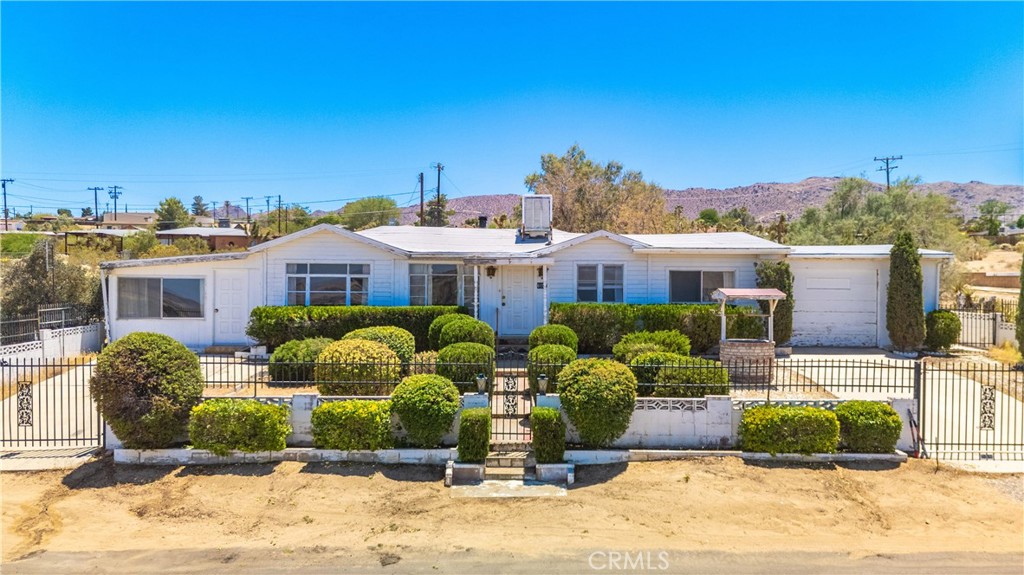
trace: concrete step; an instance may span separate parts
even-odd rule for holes
[[[485,469],[485,480],[534,480],[535,474],[524,468],[491,468],[489,467]]]
[[[532,452],[533,451],[531,442],[526,441],[492,441],[490,445],[490,453],[513,452]]]
[[[532,453],[522,452],[493,452],[486,458],[485,463],[488,468],[521,468],[535,466],[536,464],[535,458]]]

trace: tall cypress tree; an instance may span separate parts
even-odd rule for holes
[[[910,232],[902,232],[897,235],[896,241],[890,253],[890,275],[887,292],[886,325],[894,350],[907,352],[915,351],[921,347],[925,336],[925,318],[923,310],[923,276],[917,249]]]
[[[794,308],[793,285],[794,279],[788,263],[784,261],[764,261],[756,264],[757,284],[759,288],[775,288],[787,294],[786,299],[779,302],[776,307],[774,317],[774,337],[778,345],[784,345],[791,339],[793,330],[793,314]],[[770,304],[766,302],[759,302],[763,313],[768,313]]]

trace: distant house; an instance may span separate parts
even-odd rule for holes
[[[157,220],[157,214],[153,212],[104,212],[100,226],[109,229],[142,229],[154,224]]]
[[[0,217],[0,231],[22,231],[25,226],[25,221],[21,219],[9,218],[6,222]]]
[[[156,237],[164,244],[171,244],[174,240],[191,237],[201,238],[206,241],[212,251],[242,248],[247,248],[249,244],[249,237],[246,231],[238,228],[196,227],[186,227],[156,232]]]

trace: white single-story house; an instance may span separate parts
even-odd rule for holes
[[[519,229],[454,228],[386,226],[355,232],[324,223],[247,249],[243,252],[106,262],[101,265],[109,336],[112,341],[134,331],[162,332],[191,347],[249,344],[245,331],[251,309],[263,305],[464,305],[475,316],[491,325],[501,337],[522,337],[547,321],[550,302],[618,302],[633,303],[712,302],[711,295],[719,287],[756,288],[755,264],[759,261],[789,259],[795,279],[794,345],[881,346],[889,344],[885,323],[889,246],[785,246],[744,233],[645,234],[571,233],[550,228],[550,217],[530,218],[537,210],[523,204],[530,226]],[[925,312],[938,306],[940,267],[952,254],[922,249]]]

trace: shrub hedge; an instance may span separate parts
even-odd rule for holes
[[[537,463],[560,463],[564,461],[566,426],[559,409],[544,407],[534,407],[531,412],[530,423],[532,432],[534,452]]]
[[[682,361],[677,364],[665,367],[659,370],[655,378],[656,385],[653,391],[653,395],[659,397],[704,397],[708,395],[729,395],[729,382],[727,369],[719,362],[700,358],[685,357]]]
[[[492,328],[485,322],[473,319],[463,319],[447,323],[441,330],[439,338],[440,350],[454,343],[465,343],[470,342],[482,344],[494,348],[495,346],[495,334]]]
[[[588,303],[552,303],[550,309],[550,323],[569,326],[579,336],[579,353],[603,354],[610,353],[612,346],[620,340],[624,334],[640,331],[676,330],[689,337],[692,353],[704,353],[718,343],[720,334],[720,324],[717,305],[701,304],[610,304]],[[763,338],[763,323],[760,317],[751,314],[750,308],[738,306],[727,306],[727,335],[732,338]]]
[[[557,344],[542,344],[530,349],[527,355],[527,372],[530,389],[535,395],[538,391],[538,376],[544,373],[548,378],[547,393],[557,393],[558,374],[565,366],[577,359],[577,354],[572,348]]]
[[[437,371],[437,366],[439,351],[429,350],[415,353],[411,362],[409,370],[409,375],[426,374],[435,374]]]
[[[742,416],[739,429],[740,440],[742,449],[749,452],[788,453],[810,454],[815,453],[835,453],[839,439],[839,423],[834,413],[824,409],[808,407],[764,405],[746,409]]]
[[[472,383],[475,387],[477,374],[482,374],[492,383],[495,372],[495,353],[493,348],[477,343],[468,342],[451,344],[438,352],[437,361],[437,374],[457,383],[464,384]]]
[[[615,359],[623,363],[628,363],[635,354],[631,353],[636,346],[645,346],[644,349],[648,349],[651,344],[658,346],[660,350],[685,356],[690,354],[690,343],[688,337],[675,330],[660,330],[658,331],[637,331],[623,335],[619,342],[613,346],[612,351]]]
[[[410,363],[415,352],[415,339],[412,333],[399,327],[391,326],[380,326],[354,330],[343,336],[342,340],[359,339],[378,342],[385,345],[394,352],[403,364]]]
[[[441,330],[449,323],[462,320],[474,320],[475,318],[467,314],[461,313],[447,313],[437,317],[431,323],[428,329],[428,335],[429,349],[434,350],[440,350],[443,346],[440,345],[440,338]]]
[[[939,351],[946,351],[959,340],[962,325],[960,319],[954,312],[947,310],[933,310],[926,315],[926,334],[924,342],[928,349]]]
[[[200,402],[203,389],[203,378],[197,356],[180,343],[165,335],[145,332],[136,332],[127,335],[110,344],[100,353],[90,383],[90,391],[103,417],[126,447],[136,449],[168,448],[185,431],[191,410]]]
[[[460,415],[460,419],[457,448],[459,461],[464,462],[481,462],[485,461],[490,451],[491,415],[489,408],[472,408],[463,410]]]
[[[312,432],[314,444],[319,448],[345,450],[373,450],[394,448],[394,441],[391,429],[392,401],[362,400],[347,400],[324,403],[314,409],[311,415]]]
[[[549,324],[537,327],[529,335],[528,342],[531,349],[538,346],[548,344],[556,344],[571,348],[574,352],[578,352],[578,336],[572,329],[565,325]]]
[[[637,392],[642,395],[651,395],[653,391],[653,386],[642,386],[642,384],[651,384],[655,383],[657,375],[663,365],[680,365],[689,358],[680,354],[663,351],[647,351],[633,357],[628,363],[638,382],[641,386]]]
[[[382,326],[399,326],[411,332],[415,337],[417,350],[429,349],[428,329],[432,321],[441,315],[466,311],[460,306],[407,306],[389,307],[367,306],[258,306],[252,310],[246,334],[261,343],[274,348],[290,340],[317,337],[327,337],[331,339],[339,339],[349,332],[359,328]]]
[[[407,377],[397,386],[392,395],[392,408],[406,431],[409,443],[416,447],[429,448],[437,446],[445,434],[450,430],[459,406],[459,393],[454,384],[447,378],[437,375],[416,375]]]
[[[188,426],[190,439],[194,448],[208,450],[217,455],[226,456],[233,450],[248,452],[280,451],[286,448],[286,438],[292,431],[289,421],[289,409],[285,406],[265,404],[256,400],[214,399],[205,401],[192,409]]]
[[[312,364],[316,361],[323,349],[334,341],[328,338],[309,338],[307,339],[289,341],[278,347],[271,355],[268,368],[272,380],[280,382],[301,381],[313,381],[315,376]]]
[[[877,402],[857,400],[841,403],[834,412],[839,422],[840,430],[840,441],[845,450],[860,453],[891,453],[895,450],[903,425],[900,415],[889,405]]]
[[[576,428],[583,443],[589,447],[600,447],[608,445],[623,434],[628,427],[635,405],[637,385],[635,376],[625,365],[611,360],[593,358],[576,360],[564,368],[558,375],[561,402],[567,416]]]
[[[334,341],[325,348],[318,357],[315,369],[315,378],[319,392],[324,395],[386,395],[391,384],[401,377],[401,364],[396,354],[384,344],[374,341],[355,339]]]

